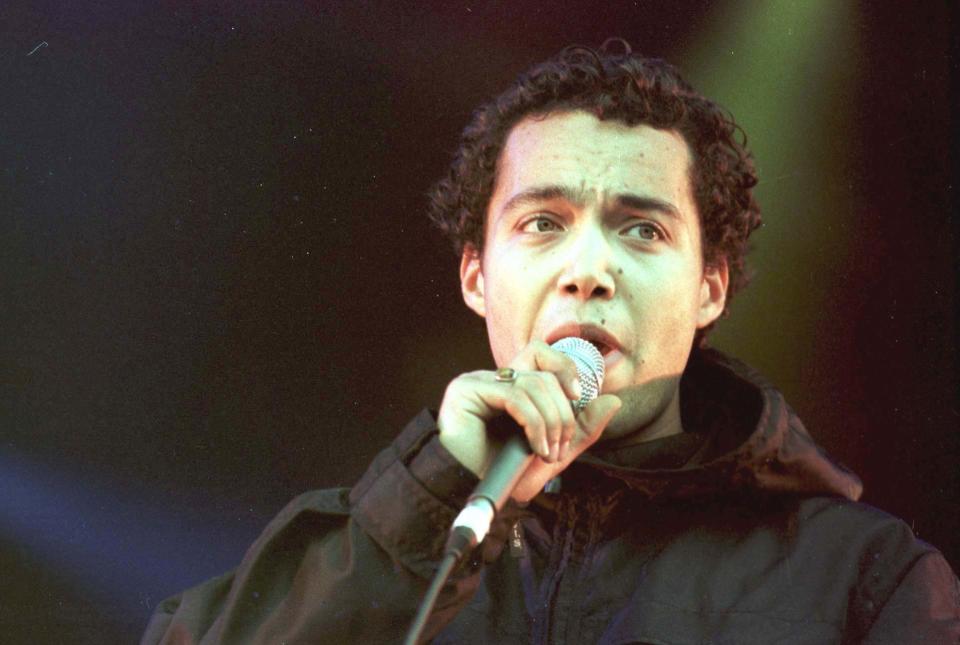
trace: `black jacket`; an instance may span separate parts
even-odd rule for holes
[[[684,433],[627,449],[587,454],[564,472],[559,493],[543,493],[526,508],[507,508],[469,562],[456,572],[441,597],[428,630],[438,643],[960,643],[960,586],[941,553],[917,539],[903,522],[856,501],[862,488],[856,476],[830,460],[816,445],[780,395],[747,367],[712,351],[696,351],[680,384]],[[162,602],[147,627],[143,643],[373,643],[400,642],[439,559],[447,527],[476,482],[439,444],[433,415],[424,411],[380,454],[354,489],[314,491],[296,498],[272,521],[236,570]]]

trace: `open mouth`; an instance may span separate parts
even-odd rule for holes
[[[597,340],[593,339],[585,338],[587,340],[597,348],[603,356],[606,356],[613,351],[615,348],[602,341]]]
[[[585,327],[580,330],[580,337],[594,345],[604,357],[616,350],[618,348],[606,332],[588,327]]]
[[[564,337],[571,336],[582,338],[596,347],[604,358],[608,358],[612,354],[616,354],[620,348],[615,337],[603,328],[595,325],[574,322],[562,325],[557,328],[547,337],[546,342],[552,343]]]

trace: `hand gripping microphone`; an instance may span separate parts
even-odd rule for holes
[[[415,645],[420,642],[433,608],[448,577],[462,557],[484,539],[496,514],[500,511],[520,478],[534,457],[520,428],[513,422],[512,433],[486,474],[469,498],[467,504],[454,521],[444,551],[444,556],[410,626],[404,641],[404,645]],[[589,342],[577,337],[567,337],[555,342],[552,347],[564,353],[573,360],[577,368],[581,393],[581,400],[570,402],[576,413],[598,396],[604,377],[604,360],[598,349]]]
[[[534,457],[527,440],[514,421],[514,431],[495,459],[485,476],[468,499],[467,504],[454,521],[447,544],[447,551],[454,550],[458,558],[481,542],[488,532],[493,519],[509,498],[518,481]],[[598,396],[604,377],[604,360],[598,349],[588,341],[577,337],[567,337],[554,342],[551,347],[565,354],[573,360],[577,369],[581,391],[581,399],[570,402],[576,413]]]

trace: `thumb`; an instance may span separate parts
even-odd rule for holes
[[[587,436],[583,443],[584,450],[598,440],[609,422],[622,406],[622,401],[616,396],[612,394],[604,394],[591,401],[580,413],[577,418],[583,431]]]

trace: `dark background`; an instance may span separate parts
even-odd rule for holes
[[[3,642],[119,642],[136,640],[158,600],[236,565],[263,525],[294,495],[310,488],[352,484],[373,456],[422,405],[437,406],[445,385],[456,373],[490,365],[483,324],[460,302],[456,259],[423,217],[426,189],[442,174],[473,107],[503,89],[521,70],[572,42],[594,45],[620,34],[645,53],[673,60],[696,84],[735,111],[756,147],[767,225],[756,235],[756,279],[715,335],[714,344],[753,363],[780,385],[817,440],[865,479],[865,501],[897,514],[960,566],[956,325],[955,151],[951,88],[956,79],[955,18],[946,4],[798,2],[446,3],[164,3],[106,0],[99,2],[4,3],[0,8],[0,621]]]

